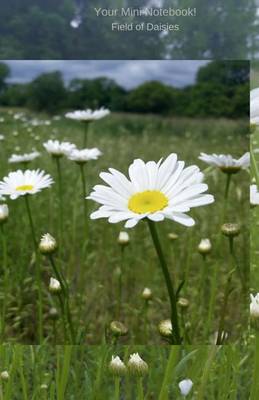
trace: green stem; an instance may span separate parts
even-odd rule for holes
[[[61,168],[60,157],[55,157],[57,169],[58,181],[59,202],[59,225],[60,241],[60,245],[62,245],[63,239],[63,200],[62,181],[62,175]]]
[[[122,303],[122,288],[123,280],[124,254],[124,246],[122,246],[121,249],[121,263],[120,267],[118,271],[118,300],[117,305],[118,303],[117,315],[118,319],[120,318]]]
[[[177,363],[180,352],[180,346],[171,346],[170,353],[165,372],[158,400],[167,400],[168,398],[168,388],[171,383],[173,379],[173,375],[175,367]]]
[[[206,306],[206,297],[208,285],[208,283],[206,282],[208,271],[207,267],[208,267],[206,260],[206,255],[201,256],[203,260],[202,265],[202,269],[200,285],[201,305],[202,310],[205,304]]]
[[[171,306],[171,320],[173,329],[172,330],[172,334],[173,344],[181,344],[181,338],[179,328],[177,308],[177,301],[172,280],[171,279],[165,258],[162,249],[154,222],[147,219],[150,231],[152,238],[159,260],[163,273],[166,284],[169,297]]]
[[[259,332],[257,328],[256,335],[255,351],[254,366],[253,377],[251,391],[250,400],[258,400],[259,396],[259,384],[258,380],[259,372]]]
[[[203,374],[202,374],[200,386],[198,390],[197,396],[197,400],[203,400],[206,398],[205,395],[205,389],[208,381],[209,375],[210,370],[212,366],[212,364],[216,355],[218,347],[215,345],[208,347],[208,358],[204,366],[203,370]]]
[[[87,228],[88,216],[87,204],[86,195],[86,185],[85,168],[85,164],[81,163],[79,164],[81,177],[82,185],[83,196],[82,198],[83,202],[84,218],[84,227],[85,233],[87,236],[88,232],[88,226]]]
[[[118,377],[115,378],[114,394],[114,400],[120,400],[120,378]]]
[[[144,305],[143,315],[144,325],[144,333],[145,341],[147,344],[148,338],[148,316],[149,304],[149,300],[145,300]]]
[[[64,309],[62,307],[62,313],[65,313],[66,315],[67,320],[70,332],[72,343],[75,344],[75,333],[72,319],[71,314],[69,302],[69,292],[67,283],[61,272],[58,269],[52,255],[49,255],[50,262],[51,264],[56,278],[60,283],[63,295],[66,300],[66,305]]]
[[[35,254],[36,259],[35,264],[36,262],[36,276],[38,292],[38,328],[39,340],[41,344],[43,340],[43,312],[42,285],[41,276],[40,263],[39,258],[38,247],[35,230],[30,207],[29,199],[29,195],[25,195],[24,197],[30,225]]]
[[[60,293],[58,293],[58,297],[60,305],[61,311],[61,315],[63,326],[65,342],[66,345],[67,343],[67,334],[66,317],[65,308],[62,296]]]
[[[227,174],[226,181],[225,191],[224,196],[224,203],[223,210],[222,221],[222,225],[225,221],[226,215],[227,213],[228,201],[230,185],[232,176],[232,174]]]
[[[3,305],[2,310],[2,319],[0,336],[1,342],[3,341],[5,334],[5,321],[6,311],[7,293],[8,293],[7,289],[8,279],[7,260],[7,250],[6,239],[4,225],[2,222],[1,227],[2,244],[3,264],[3,271],[4,277],[3,281],[4,291]]]
[[[25,199],[26,209],[28,214],[30,227],[32,236],[32,238],[34,246],[35,254],[38,250],[38,247],[35,230],[30,207],[29,199],[29,195],[25,195],[24,197]]]
[[[139,378],[137,378],[137,400],[144,400],[144,396],[143,383],[143,378],[141,377]]]
[[[84,133],[83,144],[83,148],[86,148],[88,144],[88,138],[89,124],[90,123],[86,122],[84,124]]]

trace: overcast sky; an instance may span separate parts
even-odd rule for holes
[[[16,82],[23,83],[31,80],[41,73],[57,70],[61,71],[66,82],[74,78],[94,78],[102,76],[108,77],[113,79],[126,88],[131,88],[137,86],[143,82],[149,80],[159,80],[176,87],[182,87],[194,83],[197,71],[201,65],[205,65],[208,61],[190,61],[186,60],[180,61],[165,61],[161,60],[147,61],[110,61],[98,61],[78,60],[72,61],[32,60],[5,60],[11,69],[11,76],[8,82]]]

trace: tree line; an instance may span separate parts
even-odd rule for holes
[[[8,64],[0,63],[0,105],[8,107],[27,107],[33,110],[53,114],[59,113],[69,109],[96,108],[103,106],[114,111],[140,113],[150,113],[177,116],[200,117],[215,117],[238,118],[249,116],[249,63],[245,61],[213,61],[199,69],[195,84],[184,87],[179,89],[158,81],[147,81],[132,89],[126,90],[115,81],[106,77],[101,77],[94,79],[74,79],[66,86],[61,73],[57,71],[41,74],[29,83],[7,83],[10,72]]]
[[[93,8],[102,6],[112,8],[125,6],[136,7],[145,6],[149,0],[110,0],[106,2],[94,0],[9,0],[1,2],[0,25],[0,59],[7,59],[165,59],[248,59],[258,51],[258,21],[255,0],[164,0],[162,7],[187,8],[197,7],[197,14],[194,18],[182,17],[174,18],[170,17],[148,18],[149,22],[178,24],[182,27],[178,33],[174,32],[140,31],[128,32],[112,32],[110,18],[96,16]],[[69,23],[78,9],[82,23],[74,30]],[[121,17],[120,22],[132,22],[137,23],[144,20],[140,17]]]

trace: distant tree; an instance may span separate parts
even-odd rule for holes
[[[6,79],[9,75],[10,74],[10,70],[7,64],[4,63],[0,63],[0,93],[5,87],[6,83]]]
[[[250,66],[248,61],[213,61],[204,66],[200,68],[197,74],[197,83],[202,83],[206,82],[219,84],[224,85],[229,87],[238,85],[239,84],[247,83],[249,79],[250,70]]]
[[[123,110],[125,101],[126,90],[117,84],[114,80],[105,77],[101,77],[96,79],[91,80],[87,79],[76,79],[72,80],[69,86],[69,92],[70,96],[69,105],[71,107],[89,107],[93,108],[98,107],[105,106],[113,110]]]
[[[137,23],[142,22],[179,24],[182,28],[178,31],[161,32],[157,30],[123,31],[112,31],[111,26],[112,18],[102,17],[96,17],[94,7],[104,7],[104,2],[100,0],[82,0],[82,17],[83,23],[76,29],[71,28],[70,22],[75,12],[76,0],[9,0],[1,2],[0,25],[0,56],[3,60],[6,55],[11,58],[38,59],[157,59],[165,58],[180,59],[232,59],[249,58],[250,54],[257,52],[256,8],[253,0],[164,0],[164,7],[180,8],[197,7],[197,17],[148,17],[132,17],[116,18],[120,23]],[[123,6],[134,7],[141,7],[146,4],[143,0],[110,0],[106,3],[111,9]]]
[[[146,82],[131,91],[128,95],[126,105],[127,109],[130,111],[145,113],[149,112],[154,113],[166,113],[173,107],[174,101],[174,89],[160,82],[156,81],[152,81],[150,82]]]
[[[67,92],[65,88],[61,73],[59,72],[54,72],[50,73],[43,74],[38,77],[29,84],[28,95],[28,106],[33,109],[39,111],[46,111],[50,113],[55,113],[61,110],[66,102],[66,98]]]
[[[0,97],[0,101],[2,105],[6,106],[17,107],[23,107],[27,104],[28,98],[28,84],[11,84],[6,87],[6,88],[2,93]]]

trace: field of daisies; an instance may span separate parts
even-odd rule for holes
[[[248,193],[250,161],[248,151],[249,121],[172,119],[153,116],[114,114],[105,109],[78,111],[52,117],[31,113],[26,110],[0,109],[0,226],[1,230],[0,333],[1,341],[31,344],[184,344],[220,344],[245,342],[247,334],[249,291],[249,204]]]
[[[54,400],[72,399],[106,400],[171,400],[191,399],[200,400],[216,400],[257,399],[255,389],[258,384],[253,373],[253,348],[233,345],[225,346],[156,346],[24,346],[17,345],[7,346],[1,345],[0,350],[0,398],[4,400],[27,400],[31,399]]]

